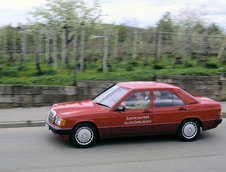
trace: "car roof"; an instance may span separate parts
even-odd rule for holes
[[[128,89],[157,89],[161,88],[162,89],[167,88],[165,89],[171,88],[175,89],[176,88],[180,88],[178,87],[173,85],[160,82],[148,81],[136,81],[132,82],[121,82],[117,83],[117,85]]]

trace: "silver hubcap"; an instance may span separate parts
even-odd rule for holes
[[[92,130],[88,127],[82,127],[78,129],[75,134],[75,138],[78,143],[82,145],[86,145],[90,143],[93,139],[94,135]]]
[[[183,136],[187,139],[192,139],[197,133],[197,125],[193,122],[189,122],[185,123],[182,129],[182,132]]]

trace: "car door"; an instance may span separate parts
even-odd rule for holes
[[[120,102],[119,106],[124,106],[126,110],[122,111],[116,111],[116,110],[112,112],[111,122],[112,132],[112,136],[130,136],[141,135],[145,135],[151,132],[152,130],[152,125],[151,127],[152,121],[152,110],[150,104],[150,91],[135,91],[137,92],[133,92],[127,96],[124,100]]]
[[[158,133],[166,133],[164,134],[170,133],[174,133],[178,128],[182,119],[184,118],[189,111],[189,106],[185,104],[183,100],[172,90],[154,90],[153,93],[153,99],[154,97],[153,104],[153,115],[153,132]]]

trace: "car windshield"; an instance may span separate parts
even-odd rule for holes
[[[112,87],[111,87],[93,99],[93,102],[102,106],[104,106],[108,108],[110,108],[119,100],[126,94],[129,90],[128,90],[117,85],[116,85]]]

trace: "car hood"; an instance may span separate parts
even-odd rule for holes
[[[53,110],[61,117],[70,117],[80,115],[85,115],[97,113],[103,113],[107,111],[108,110],[104,107],[96,104],[91,100],[87,100],[83,101],[79,101],[67,102],[63,103],[55,104],[52,106]]]

